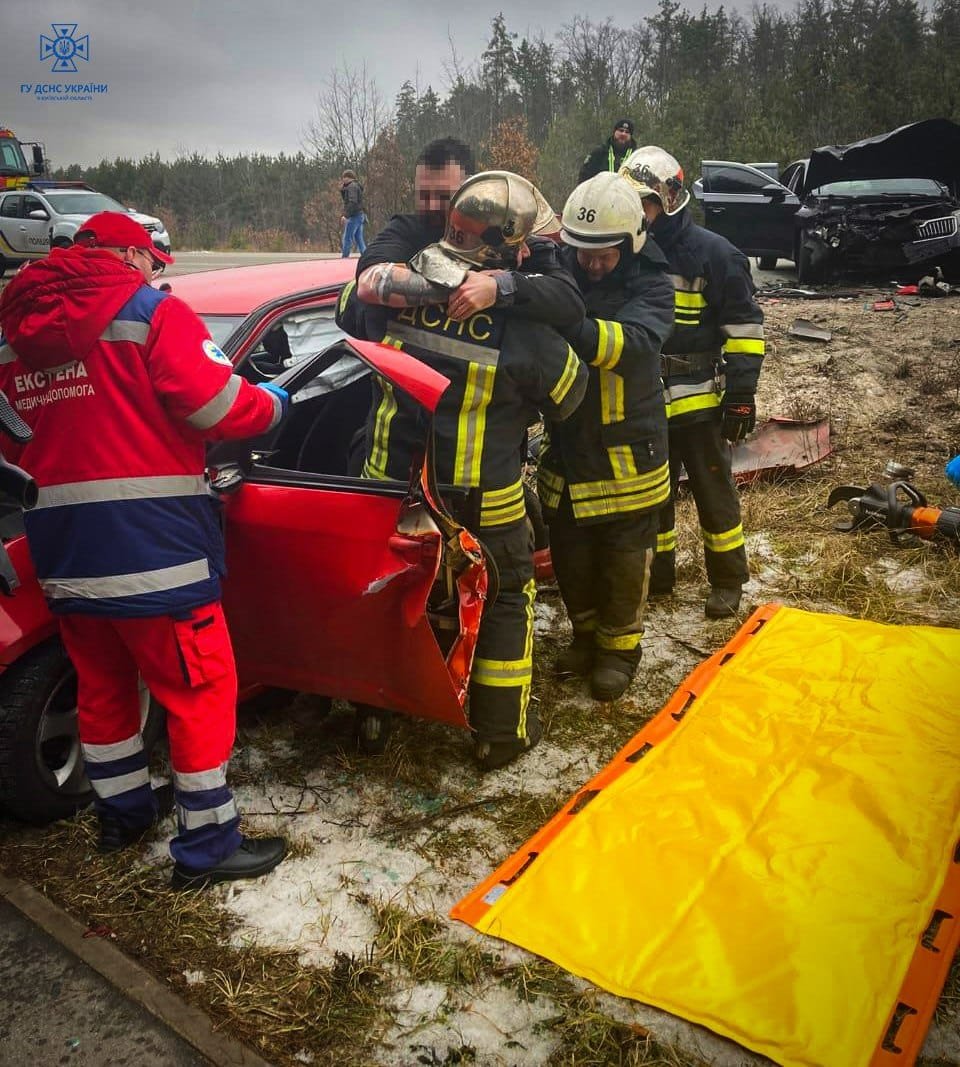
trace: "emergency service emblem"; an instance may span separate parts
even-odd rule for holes
[[[77,72],[76,57],[89,62],[89,35],[74,37],[78,24],[63,24],[54,23],[50,25],[56,36],[52,39],[41,33],[40,40],[40,60],[54,59],[51,72]]]
[[[232,366],[230,359],[225,354],[210,338],[203,342],[202,347],[205,354],[212,361],[228,366]]]

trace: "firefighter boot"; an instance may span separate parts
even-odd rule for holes
[[[171,813],[174,806],[174,795],[172,783],[167,783],[153,788],[153,794],[156,804],[156,813],[149,821],[131,824],[122,820],[112,813],[104,812],[99,814],[99,825],[100,833],[97,850],[101,854],[113,853],[136,843],[157,825],[158,821]]]
[[[562,677],[572,675],[587,676],[590,672],[593,665],[595,652],[594,635],[592,631],[575,632],[571,643],[558,659],[555,670],[557,675]]]
[[[359,752],[364,755],[380,755],[384,752],[393,729],[393,713],[387,710],[367,705],[358,705],[356,709],[356,733]]]
[[[597,650],[593,668],[590,678],[591,692],[594,699],[601,702],[609,702],[618,699],[629,686],[634,676],[641,657],[641,650],[639,646],[635,651],[628,652],[603,649]]]
[[[742,592],[741,586],[727,587],[721,587],[713,586],[705,602],[705,616],[712,619],[718,619],[734,617],[738,613]]]
[[[481,772],[486,772],[504,767],[535,746],[542,737],[542,729],[538,720],[528,720],[526,737],[511,739],[507,741],[485,741],[478,739],[475,743],[475,752]]]

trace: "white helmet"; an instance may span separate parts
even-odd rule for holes
[[[677,159],[658,146],[644,146],[630,153],[623,161],[619,173],[632,184],[641,197],[657,196],[665,215],[673,216],[689,203],[690,193],[684,187],[684,173]]]
[[[561,237],[566,244],[586,249],[610,247],[625,241],[631,241],[630,247],[635,254],[642,249],[646,239],[646,221],[641,201],[630,184],[618,174],[607,171],[598,174],[577,186],[567,200],[563,210],[561,224]]]

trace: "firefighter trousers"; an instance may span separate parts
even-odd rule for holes
[[[711,587],[738,588],[749,579],[738,493],[732,477],[729,445],[721,438],[719,413],[710,420],[669,428],[669,452],[671,487],[670,501],[661,511],[656,557],[653,566],[651,584],[654,591],[672,590],[675,580],[675,557],[677,542],[675,523],[675,501],[681,470],[685,468],[699,518],[708,580]]]
[[[572,513],[569,492],[565,487],[558,509],[549,526],[552,559],[560,591],[576,637],[592,632],[596,651],[633,668],[639,662],[650,571],[657,537],[658,511],[627,512],[600,523],[578,525]]]
[[[532,533],[529,524],[525,521],[508,527],[486,528],[480,531],[480,540],[495,563],[499,574],[499,591],[496,601],[486,608],[480,625],[470,684],[470,722],[478,741],[495,743],[529,739],[533,744],[540,738],[540,724],[535,708],[531,706],[533,618],[536,587],[534,578]]]
[[[219,602],[186,612],[183,617],[116,618],[75,614],[61,617],[61,637],[78,674],[78,719],[80,740],[98,814],[134,828],[151,824],[156,812],[141,733],[141,680],[165,710],[180,832],[169,845],[174,859],[188,869],[200,871],[217,865],[241,844],[238,809],[226,784],[226,768],[235,735],[237,682],[232,646]]]

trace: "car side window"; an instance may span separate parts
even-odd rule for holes
[[[12,195],[4,198],[0,206],[0,216],[8,218],[16,218],[20,217],[20,203],[23,198],[18,195]]]
[[[24,219],[28,217],[31,211],[40,210],[49,216],[49,214],[43,202],[35,197],[29,196],[23,196],[23,206],[22,210]]]
[[[335,323],[333,306],[319,308],[302,309],[291,313],[275,321],[260,337],[247,359],[263,377],[272,378],[307,358],[316,354],[346,334]]]
[[[804,167],[803,163],[799,162],[787,167],[782,176],[781,181],[787,188],[796,193],[803,179]]]
[[[717,167],[710,172],[709,179],[709,191],[713,193],[738,193],[761,194],[764,188],[772,183],[772,179],[767,175],[742,168],[734,167]]]

